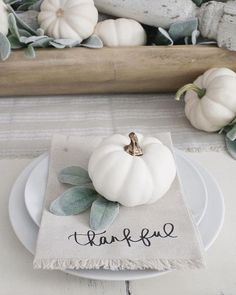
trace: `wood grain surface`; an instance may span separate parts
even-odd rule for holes
[[[92,49],[78,48],[58,50],[59,49],[45,49],[37,50],[37,54],[36,59],[29,59],[25,57],[22,51],[14,51],[9,60],[0,63],[0,96],[21,95],[45,95],[91,93],[117,93],[140,92],[166,92],[175,91],[184,84],[190,82],[206,70],[212,67],[228,67],[236,71],[236,52],[232,52],[212,46],[174,46],[170,47],[162,46],[142,46],[144,47],[124,48],[114,48]]]

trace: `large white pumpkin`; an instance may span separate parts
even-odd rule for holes
[[[232,70],[225,68],[212,68],[196,79],[192,84],[188,84],[181,88],[177,93],[177,100],[186,91],[185,100],[185,112],[186,116],[195,128],[209,132],[217,131],[231,122],[236,117],[236,75]]]
[[[0,32],[5,35],[7,35],[8,31],[8,15],[5,4],[4,4],[2,0],[0,0]]]
[[[95,34],[99,36],[103,42],[104,46],[112,47],[123,46],[134,46],[145,45],[147,40],[146,33],[142,26],[137,21],[130,19],[120,18],[115,20],[111,19],[105,20],[97,24],[95,30]]]
[[[93,32],[98,19],[98,12],[94,5],[93,0],[43,0],[38,18],[39,23],[41,28],[45,30],[46,34],[56,39],[63,38],[74,39],[80,41],[89,37]]]
[[[108,200],[118,202],[123,205],[129,207],[146,204],[150,204],[155,202],[163,196],[169,189],[176,175],[176,168],[174,158],[169,148],[156,138],[152,137],[146,137],[140,134],[131,133],[127,136],[116,134],[104,140],[94,151],[90,158],[88,168],[89,175],[92,180],[94,186],[97,191]]]

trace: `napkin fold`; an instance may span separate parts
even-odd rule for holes
[[[114,222],[107,230],[99,231],[92,231],[89,226],[89,210],[81,214],[72,216],[57,216],[49,212],[50,203],[69,187],[59,182],[57,176],[61,169],[70,166],[80,166],[87,169],[89,158],[92,152],[101,141],[101,137],[82,137],[55,135],[52,140],[49,158],[49,167],[48,180],[45,197],[44,208],[38,237],[36,253],[33,264],[34,268],[53,269],[95,269],[128,270],[152,269],[161,271],[165,270],[189,268],[200,268],[205,266],[204,251],[198,230],[186,205],[181,190],[180,182],[177,176],[165,196],[152,205],[146,205],[129,208],[120,205],[120,213]],[[155,135],[160,140],[172,150],[171,138],[169,133]]]

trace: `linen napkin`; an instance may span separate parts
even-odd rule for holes
[[[82,137],[55,135],[52,140],[49,162],[48,182],[45,197],[45,205],[38,237],[36,253],[34,261],[34,268],[53,269],[93,269],[128,270],[151,269],[160,271],[165,270],[189,268],[199,268],[204,267],[204,251],[200,236],[186,205],[182,193],[178,175],[166,195],[152,205],[145,205],[129,208],[121,206],[119,215],[108,229],[103,231],[92,231],[89,226],[89,212],[85,212],[79,215],[69,216],[56,216],[49,212],[49,206],[68,186],[61,184],[57,177],[60,170],[69,166],[80,166],[87,169],[89,157],[94,149],[101,141],[102,137]],[[171,138],[169,133],[155,135],[160,140],[172,150]]]

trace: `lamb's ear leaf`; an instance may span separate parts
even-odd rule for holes
[[[118,215],[119,213],[119,203],[109,201],[101,196],[99,196],[93,203],[91,208],[90,217],[90,225],[91,229],[96,230],[103,230],[109,227],[113,222]]]
[[[170,46],[174,44],[173,40],[172,39],[166,30],[160,27],[158,27],[156,35],[154,38],[154,44],[159,45],[168,45]]]
[[[231,129],[226,133],[227,138],[232,141],[236,140],[236,122],[234,125],[230,125]]]
[[[90,208],[93,202],[97,199],[98,195],[96,191],[94,189],[87,186],[77,186],[71,188],[67,190],[55,200],[51,203],[49,210],[49,211],[55,215],[64,216],[76,215],[81,213],[85,211],[89,208]]]
[[[20,36],[16,21],[16,19],[13,13],[10,13],[8,16],[9,29],[12,35],[19,39],[20,39]]]
[[[12,35],[10,35],[9,34],[8,39],[11,45],[11,49],[18,49],[24,47],[24,44],[21,43],[18,39],[18,38]]]
[[[61,183],[69,184],[74,185],[82,185],[87,184],[92,182],[89,176],[87,171],[81,167],[77,166],[71,166],[63,169],[59,172],[58,179]]]
[[[4,61],[10,56],[11,50],[11,46],[10,42],[6,36],[1,33],[0,34],[0,59]]]
[[[174,40],[174,41],[179,39],[192,36],[192,32],[197,30],[198,26],[198,18],[191,18],[184,21],[179,21],[172,24],[171,25],[168,32],[172,40]]]
[[[34,47],[30,44],[29,46],[24,49],[24,53],[27,58],[31,58],[32,59],[36,57],[34,56],[36,56]]]
[[[81,43],[80,46],[88,48],[96,48],[98,49],[103,47],[103,43],[101,39],[96,35],[94,35],[96,34],[92,35]]]
[[[231,141],[227,136],[226,134],[225,138],[226,146],[228,152],[231,156],[232,158],[236,160],[236,140]]]

